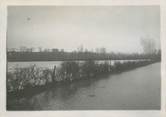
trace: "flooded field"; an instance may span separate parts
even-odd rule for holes
[[[16,99],[10,99],[7,106],[9,110],[116,110],[153,110],[160,109],[160,92],[161,88],[160,67],[160,63],[156,63],[135,69],[129,71],[116,74],[107,76],[101,76],[103,78],[86,80],[82,80],[68,84],[62,85],[57,87],[53,87],[35,95],[27,97]],[[9,65],[10,67],[10,62]]]

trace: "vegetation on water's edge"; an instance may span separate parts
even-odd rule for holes
[[[138,67],[143,66],[156,62],[156,60],[144,61],[133,61],[121,63],[119,62],[115,62],[114,65],[112,65],[107,62],[100,64],[99,64],[92,60],[90,60],[80,64],[81,63],[71,61],[63,62],[59,68],[54,67],[54,69],[45,69],[39,68],[34,65],[26,68],[17,68],[13,71],[15,72],[7,72],[7,92],[17,92],[22,91],[26,89],[44,86],[46,86],[51,83],[55,85],[59,82],[72,82],[81,79],[91,78],[95,78],[96,76],[104,74],[108,74],[120,72],[127,70],[133,69]]]
[[[128,60],[145,59],[154,59],[159,58],[159,60],[161,56],[161,52],[160,50],[156,51],[152,53],[141,53],[143,54],[135,53],[131,54],[117,53],[105,53],[107,52],[98,53],[89,51],[81,52],[64,52],[66,51],[59,52],[61,51],[53,52],[55,51],[51,52],[7,52],[7,60],[10,61],[44,61],[69,61],[74,60],[72,61],[79,60],[90,60],[88,59],[95,60]]]

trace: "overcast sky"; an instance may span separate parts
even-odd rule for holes
[[[126,52],[124,53],[133,52],[142,52],[142,48],[140,42],[140,37],[149,37],[154,39],[159,48],[160,32],[160,12],[158,6],[95,6],[46,6],[36,6],[30,7],[20,6],[22,7],[14,6],[10,6],[8,9],[8,18],[7,41],[7,48],[18,48],[21,46],[32,47],[55,48],[64,49],[68,51],[76,50],[78,46],[83,45],[83,47],[91,50],[100,47],[105,47],[109,53],[111,51],[118,52]]]

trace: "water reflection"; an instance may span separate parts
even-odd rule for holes
[[[8,109],[17,110],[35,110],[33,109],[38,110],[45,109],[44,107],[50,106],[48,105],[53,103],[52,102],[52,100],[55,105],[60,106],[55,108],[59,108],[63,105],[58,105],[59,102],[62,102],[59,104],[63,104],[66,100],[68,100],[72,99],[79,89],[84,89],[84,87],[86,88],[90,87],[93,82],[94,85],[96,81],[100,80],[102,79],[96,79],[88,78],[90,79],[86,79],[79,81],[78,81],[71,83],[66,83],[62,85],[54,86],[48,89],[41,93],[37,94],[33,96],[27,96],[23,98],[8,99]],[[96,96],[90,94],[89,96],[91,97]],[[108,75],[107,77],[105,76],[104,78],[108,78]],[[55,103],[56,102],[58,103]]]
[[[37,109],[41,107],[45,107],[41,109],[47,109],[49,109],[47,108],[52,109],[48,107],[52,107],[52,106],[57,109],[66,109],[68,104],[70,104],[69,100],[71,100],[75,98],[75,94],[76,94],[82,89],[83,91],[85,87],[86,88],[90,87],[93,82],[95,84],[96,81],[100,79],[92,79],[90,80],[83,80],[72,83],[71,84],[67,83],[62,86],[54,87],[53,88],[46,91],[38,95],[34,96],[33,97],[30,101],[31,105],[32,105]],[[77,101],[79,98],[80,97],[77,97]]]

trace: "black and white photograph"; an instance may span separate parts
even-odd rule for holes
[[[59,6],[32,6],[28,5],[22,6],[7,6],[7,20],[6,43],[6,101],[6,110],[11,111],[46,111],[50,110],[54,111],[81,110],[161,110],[161,54],[160,31],[160,6],[155,5],[135,6],[126,5],[108,6],[98,5],[100,6],[67,6],[63,5]]]

